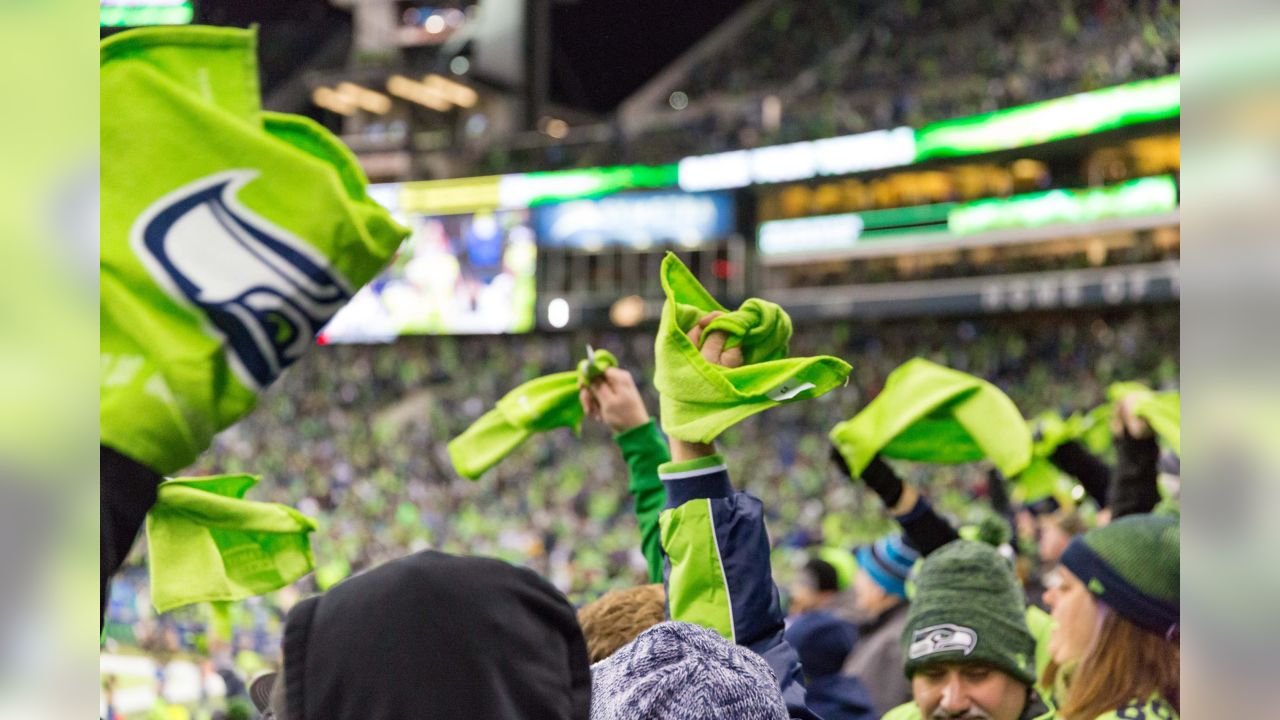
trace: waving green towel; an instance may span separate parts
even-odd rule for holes
[[[787,358],[792,328],[790,318],[778,305],[759,299],[748,299],[737,311],[728,312],[703,287],[674,254],[668,253],[661,267],[661,280],[666,297],[655,346],[656,368],[654,383],[660,394],[661,427],[670,436],[689,442],[711,442],[724,430],[751,415],[786,402],[817,397],[844,383],[851,369],[848,363],[833,357]],[[686,335],[702,316],[714,311],[726,312],[708,325],[701,336],[705,339],[713,331],[727,332],[726,349],[740,347],[743,354],[743,366],[730,369],[709,363]]]
[[[616,358],[606,350],[594,350],[588,359],[581,361],[577,370],[552,374],[522,384],[500,399],[494,409],[487,412],[448,445],[449,456],[458,473],[470,479],[475,479],[499,462],[534,433],[568,426],[578,432],[584,415],[577,392],[591,378],[618,364]]]
[[[841,453],[855,477],[860,474],[875,455],[930,463],[959,464],[989,458],[1007,478],[1022,472],[1031,458],[1031,435],[1018,409],[1002,391],[982,379],[918,358],[907,362],[891,373],[882,392],[852,419],[837,424],[830,433],[831,440]]]
[[[310,572],[314,564],[308,536],[316,527],[314,521],[288,506],[244,500],[243,496],[259,479],[249,474],[170,479],[159,486],[157,504],[149,511],[146,522],[152,603],[161,612],[192,603],[208,601],[238,600],[279,589]]]
[[[236,28],[164,26],[128,30],[103,40],[100,47],[101,153],[100,272],[100,441],[163,475],[178,473],[209,446],[214,435],[252,410],[262,389],[315,345],[313,338],[347,300],[386,265],[409,232],[367,195],[365,176],[355,156],[334,135],[307,118],[261,110],[255,32]]]
[[[1032,432],[1039,431],[1039,438],[1034,440],[1032,447],[1032,458],[1028,465],[1016,478],[1020,502],[1034,502],[1062,490],[1064,474],[1048,459],[1060,445],[1083,436],[1094,421],[1090,416],[1074,413],[1065,419],[1055,411],[1046,411],[1028,422],[1028,427]]]
[[[1106,413],[1105,417],[1109,418],[1116,402],[1129,395],[1137,395],[1137,400],[1134,410],[1135,415],[1147,421],[1156,435],[1180,455],[1180,393],[1176,391],[1156,392],[1141,383],[1133,382],[1121,382],[1110,385],[1107,392],[1108,403],[1094,411],[1100,413]]]

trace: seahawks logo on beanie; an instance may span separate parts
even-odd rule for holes
[[[977,632],[970,628],[946,623],[923,628],[914,632],[908,651],[908,659],[917,659],[925,656],[948,651],[960,651],[967,656],[973,651],[977,643]]]

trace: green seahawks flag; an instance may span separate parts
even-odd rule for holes
[[[159,484],[157,504],[149,511],[146,522],[152,603],[161,612],[196,602],[238,600],[276,590],[310,572],[314,565],[308,535],[317,528],[313,520],[284,505],[244,500],[244,495],[259,479],[248,474],[171,479]]]
[[[247,30],[193,26],[144,28],[111,36],[100,47],[101,130],[100,441],[166,476],[190,464],[210,443],[213,435],[253,409],[258,393],[307,350],[324,323],[388,262],[407,232],[366,195],[366,179],[351,153],[323,128],[304,118],[267,112],[260,108],[254,32]]]
[[[829,438],[842,455],[854,476],[859,476],[877,453],[890,458],[941,464],[967,463],[989,458],[1006,477],[1013,477],[1023,470],[1031,460],[1031,433],[1016,406],[1001,390],[985,380],[916,357],[890,373],[881,393],[853,418],[835,425]]]

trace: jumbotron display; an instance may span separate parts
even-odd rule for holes
[[[370,193],[412,231],[390,267],[363,289],[330,322],[318,337],[319,342],[387,342],[403,334],[478,334],[523,333],[534,326],[535,274],[537,249],[527,210],[492,211],[440,216],[400,211],[400,185],[372,187]]]

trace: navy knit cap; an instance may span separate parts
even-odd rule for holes
[[[802,614],[785,630],[785,638],[799,656],[804,674],[810,679],[835,675],[841,670],[857,639],[857,630],[852,624],[826,612],[817,611]]]
[[[754,720],[787,720],[788,713],[775,676],[764,659],[747,648],[730,643],[708,628],[687,623],[669,621],[654,626],[606,659],[592,666],[591,720],[708,720],[726,718],[750,718]]]
[[[864,569],[875,582],[888,593],[906,599],[906,581],[915,563],[919,558],[919,553],[904,541],[900,534],[893,534],[880,539],[871,545],[860,548],[857,553],[859,567]]]
[[[1145,630],[1170,638],[1177,634],[1180,605],[1180,562],[1179,521],[1175,518],[1161,515],[1141,514],[1123,517],[1073,539],[1061,556],[1060,562],[1081,580],[1094,596],[1121,616]]]

